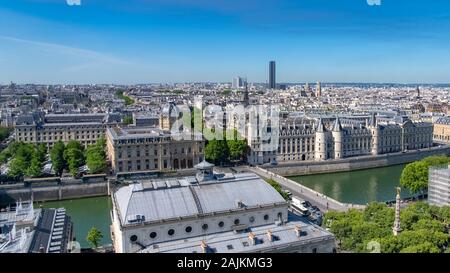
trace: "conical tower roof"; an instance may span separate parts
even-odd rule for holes
[[[335,122],[332,130],[335,132],[338,132],[342,130],[342,127],[339,119],[338,116],[335,120]]]
[[[324,132],[324,128],[323,123],[321,118],[319,118],[318,123],[317,132]]]

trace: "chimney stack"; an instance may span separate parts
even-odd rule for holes
[[[300,225],[296,225],[295,228],[295,232],[297,237],[301,237],[301,229]]]
[[[208,246],[205,241],[206,240],[202,240],[201,243],[202,252],[205,253],[207,253],[208,247]]]
[[[267,232],[268,241],[271,242],[273,242],[273,238],[272,231],[269,229]]]
[[[250,241],[251,246],[252,245],[256,245],[256,237],[254,233],[252,232],[250,232],[248,237]]]

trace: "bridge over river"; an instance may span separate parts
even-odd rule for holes
[[[288,190],[294,195],[307,201],[316,206],[322,211],[334,210],[337,211],[346,211],[350,208],[360,209],[364,209],[366,207],[364,205],[344,203],[338,201],[327,196],[323,194],[313,190],[300,184],[287,178],[281,176],[259,167],[247,167],[248,170],[264,178],[268,179],[272,179],[281,185],[283,189]]]

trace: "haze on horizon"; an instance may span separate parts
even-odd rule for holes
[[[277,82],[311,82],[450,83],[450,78],[450,2],[443,0],[382,0],[380,6],[369,6],[365,0],[300,0],[296,1],[280,0],[129,0],[126,4],[118,0],[82,0],[79,5],[68,5],[66,0],[22,0],[14,1],[0,0],[0,85],[12,81],[18,83],[71,84],[108,83],[123,84],[169,82],[230,82],[235,75],[246,76],[250,82],[267,82],[268,62],[274,59],[277,63]]]

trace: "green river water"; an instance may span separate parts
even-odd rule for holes
[[[103,238],[101,242],[102,245],[111,244],[110,229],[111,222],[110,211],[112,208],[111,200],[108,195],[102,197],[84,198],[58,201],[44,202],[46,203],[37,202],[35,205],[36,208],[40,206],[47,208],[56,208],[63,207],[66,209],[66,213],[70,216],[74,225],[73,227],[74,231],[74,236],[80,244],[82,248],[90,247],[89,243],[86,240],[87,234],[92,227],[95,227],[101,231],[103,235]]]
[[[399,180],[403,169],[406,165],[397,165],[393,166],[356,171],[314,175],[289,177],[290,179],[339,201],[347,203],[361,204],[365,204],[372,201],[387,201],[395,199],[396,192],[395,188],[399,186]],[[410,193],[406,190],[402,190],[402,197],[408,197]]]

